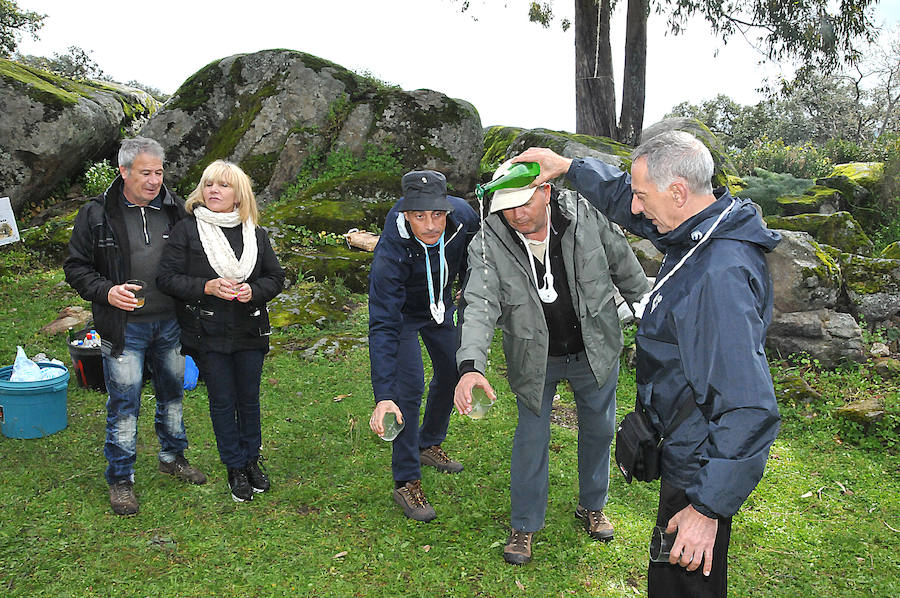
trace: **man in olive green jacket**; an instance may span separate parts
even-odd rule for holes
[[[547,503],[551,406],[558,381],[565,379],[572,385],[578,412],[579,503],[575,513],[595,540],[610,541],[614,528],[602,511],[608,497],[610,448],[615,426],[615,389],[623,340],[614,294],[614,285],[629,303],[638,301],[650,286],[623,233],[575,192],[545,186],[496,191],[480,234],[473,239],[468,250],[468,273],[463,296],[460,347],[456,355],[461,377],[453,399],[462,414],[470,412],[473,386],[482,387],[492,399],[496,395],[484,375],[495,324],[502,329],[509,384],[517,399],[518,419],[511,459],[511,530],[503,555],[512,565],[530,562],[532,534],[543,527]]]

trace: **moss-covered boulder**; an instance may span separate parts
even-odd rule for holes
[[[802,231],[810,233],[819,243],[829,245],[845,252],[863,255],[871,255],[873,248],[873,244],[850,213],[846,212],[838,212],[831,214],[822,214],[816,213],[782,217],[772,216],[765,217],[766,224],[771,228],[794,231]]]
[[[880,253],[879,257],[887,259],[900,259],[900,241],[895,241],[883,249]]]
[[[734,174],[726,174],[726,185],[733,196],[738,196],[741,192],[747,188],[748,184],[746,180]]]
[[[9,196],[15,213],[22,214],[24,207],[44,203],[57,185],[81,174],[86,161],[111,156],[123,135],[138,129],[161,104],[144,91],[109,82],[86,80],[75,81],[5,59],[0,59],[0,188],[3,196]]]
[[[729,158],[725,147],[716,135],[703,123],[697,119],[686,117],[667,118],[644,129],[641,136],[641,141],[647,141],[662,133],[674,130],[684,131],[691,134],[703,142],[707,147],[712,155],[715,165],[713,180],[713,187],[724,186],[728,184],[728,175],[738,175],[736,168]]]
[[[292,247],[285,237],[277,241],[276,251],[290,280],[311,278],[317,281],[332,281],[340,279],[351,292],[365,293],[368,289],[368,275],[373,253],[349,248],[345,245],[310,245],[298,244],[289,249],[284,247]]]
[[[383,227],[385,216],[401,194],[399,176],[382,176],[375,172],[360,172],[315,183],[302,192],[267,207],[261,217],[261,222],[267,229],[279,231],[283,228],[304,227],[312,232],[325,231],[342,235],[353,227],[363,230],[378,230]]]
[[[842,200],[842,195],[839,190],[821,185],[814,185],[799,195],[787,195],[778,197],[776,201],[784,215],[789,216],[814,213],[829,214],[842,210],[846,205]]]
[[[253,178],[261,202],[279,197],[284,189],[300,176],[340,173],[345,164],[328,158],[338,153],[342,158],[362,160],[374,153],[391,163],[394,177],[410,169],[426,168],[441,171],[447,176],[449,186],[460,194],[474,189],[483,142],[480,118],[472,105],[431,90],[404,91],[356,74],[344,67],[305,53],[288,50],[268,50],[236,55],[211,62],[184,82],[161,111],[152,118],[142,133],[159,139],[167,150],[170,172],[176,182],[176,188],[184,192],[195,186],[204,167],[217,158],[224,158],[240,164]],[[386,170],[377,160],[369,160],[369,170]]]
[[[775,381],[775,387],[776,399],[780,402],[791,404],[807,404],[821,400],[822,395],[812,388],[800,374],[796,373],[789,373]]]
[[[348,317],[349,307],[327,286],[320,283],[305,281],[300,281],[282,293],[268,304],[271,325],[276,328],[282,328],[311,325],[321,328],[343,321]]]
[[[884,179],[884,164],[880,162],[856,162],[836,165],[829,176],[816,180],[816,184],[839,190],[842,195],[842,209],[851,211],[856,219],[868,230],[872,230],[881,224],[886,212],[890,206],[892,198],[881,196]]]
[[[501,126],[486,127],[483,132],[484,136],[483,154],[480,165],[481,175],[488,174],[487,180],[490,180],[490,176],[496,168],[508,158],[508,149],[519,135],[525,130],[521,128]]]
[[[862,187],[872,194],[876,194],[882,182],[884,174],[884,162],[854,162],[835,165],[831,173],[823,179],[829,186],[840,189],[842,187],[834,185],[842,185],[848,180],[855,185]],[[856,193],[855,188],[847,187],[854,190],[851,194]]]
[[[900,260],[892,259],[870,258],[846,253],[842,253],[839,259],[839,263],[843,276],[845,287],[854,312],[865,317],[866,321],[870,324],[887,320],[900,313]]]
[[[872,398],[866,398],[853,401],[842,406],[835,410],[834,415],[839,418],[845,419],[849,421],[861,424],[867,428],[880,421],[884,417],[885,413],[884,405],[876,399]]]

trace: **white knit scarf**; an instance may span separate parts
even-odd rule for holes
[[[197,206],[193,212],[197,222],[199,236],[205,253],[211,267],[220,277],[239,282],[245,281],[251,274],[256,264],[257,258],[257,247],[255,231],[255,226],[249,222],[242,222],[238,209],[228,213],[216,213],[203,206]],[[234,251],[224,234],[221,227],[233,227],[240,223],[242,227],[243,251],[239,261],[236,257]]]

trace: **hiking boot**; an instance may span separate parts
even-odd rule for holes
[[[139,504],[133,489],[133,482],[126,479],[110,485],[109,490],[110,503],[113,510],[117,515],[129,515],[136,514],[139,509]]]
[[[253,492],[258,493],[263,493],[270,489],[270,483],[269,478],[259,462],[259,457],[248,462],[245,469],[248,480]]]
[[[451,460],[443,450],[440,445],[435,445],[420,451],[420,463],[426,465],[434,467],[440,471],[447,473],[460,473],[464,468],[462,464],[456,461]]]
[[[235,502],[241,502],[252,501],[254,492],[249,482],[245,468],[228,468],[228,481],[231,491],[231,496]]]
[[[165,474],[172,475],[183,481],[198,485],[206,483],[207,479],[206,475],[198,469],[190,465],[186,458],[182,455],[177,455],[174,461],[167,463],[159,460],[159,471]]]
[[[510,564],[519,565],[526,564],[531,561],[532,552],[531,548],[533,532],[527,532],[511,529],[503,554],[504,560]]]
[[[612,540],[614,535],[614,526],[601,510],[590,510],[583,507],[579,504],[575,511],[575,517],[583,521],[586,530],[591,538],[604,542],[608,542]]]
[[[393,495],[394,500],[403,510],[405,516],[411,519],[424,522],[430,521],[436,518],[436,514],[433,508],[428,502],[421,487],[421,480],[414,480],[407,483],[403,486],[394,490]]]

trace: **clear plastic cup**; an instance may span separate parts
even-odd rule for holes
[[[472,419],[478,420],[483,418],[492,407],[493,403],[481,387],[476,386],[473,387],[471,392],[472,396],[472,401],[471,405],[472,409],[467,415]]]
[[[399,423],[394,412],[386,412],[382,420],[384,432],[380,437],[386,441],[393,441],[405,427],[404,423]]]
[[[666,533],[664,527],[658,526],[654,526],[649,547],[649,557],[651,562],[669,562],[669,557],[677,535],[677,531],[670,533]]]

